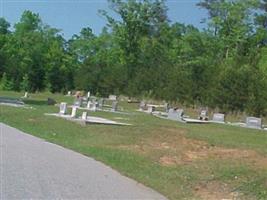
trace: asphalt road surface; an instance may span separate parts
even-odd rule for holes
[[[0,123],[0,187],[0,200],[25,199],[116,199],[140,199],[144,200],[153,199],[167,199],[151,189],[144,186],[124,176],[107,166],[93,159],[54,144],[49,143],[43,140],[24,133],[16,129]]]

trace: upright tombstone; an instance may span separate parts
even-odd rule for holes
[[[262,127],[262,120],[261,118],[251,117],[247,117],[246,120],[246,126],[250,128],[252,128],[261,129]]]
[[[151,105],[149,105],[147,111],[147,112],[152,114],[155,110],[155,106]]]
[[[67,96],[71,96],[71,91],[68,91]]]
[[[208,111],[206,110],[201,110],[200,114],[199,115],[199,120],[203,120],[208,121],[209,117],[208,116]]]
[[[59,114],[65,115],[67,112],[67,103],[63,102],[60,104],[60,109]]]
[[[82,104],[82,99],[83,98],[79,97],[75,99],[74,106],[80,107]]]
[[[25,92],[23,97],[21,98],[28,98],[29,97],[28,92]]]
[[[178,109],[176,110],[172,108],[170,109],[169,109],[168,113],[168,117],[166,118],[177,121],[182,121],[184,113],[183,109]]]
[[[90,109],[92,102],[89,100],[87,103],[87,109]]]
[[[74,106],[72,108],[71,116],[72,118],[76,118],[77,112],[77,108],[78,107]]]
[[[89,100],[90,96],[90,90],[87,94],[87,97]]]
[[[226,122],[225,121],[225,115],[221,113],[215,113],[214,112],[212,121],[222,123]]]
[[[117,96],[115,95],[109,95],[109,100],[114,101],[118,100],[117,99]]]
[[[118,102],[116,101],[115,100],[112,104],[111,112],[112,110],[113,112],[117,111],[118,106]]]
[[[104,104],[104,99],[102,97],[100,100],[99,98],[98,104],[98,108],[101,109],[103,108]]]
[[[83,112],[82,115],[82,120],[87,120],[87,112]]]
[[[166,114],[167,112],[168,114],[169,108],[169,103],[165,103],[164,106]]]
[[[94,101],[91,105],[90,110],[94,112],[97,110],[97,103],[95,102]]]
[[[144,111],[146,106],[146,103],[143,101],[141,101],[139,106],[139,110],[142,111]]]

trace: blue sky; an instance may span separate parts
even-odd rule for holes
[[[21,15],[24,10],[30,10],[39,13],[44,23],[48,24],[53,27],[61,29],[63,34],[65,38],[69,39],[72,35],[80,32],[81,28],[85,27],[89,27],[93,29],[93,32],[97,34],[100,33],[103,27],[106,23],[105,19],[98,14],[98,9],[103,9],[107,10],[111,12],[108,8],[108,4],[106,0],[0,0],[0,15],[6,18],[12,25],[17,22],[18,22]],[[200,28],[204,28],[204,25],[200,23],[201,19],[205,18],[206,12],[200,9],[195,5],[200,0],[167,0],[167,5],[169,9],[168,14],[169,17],[172,22],[179,22],[187,24],[192,24]]]

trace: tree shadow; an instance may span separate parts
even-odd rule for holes
[[[23,101],[25,104],[32,105],[42,106],[43,105],[48,105],[48,104],[47,100],[35,100],[27,99],[23,99]]]

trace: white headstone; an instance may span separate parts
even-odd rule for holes
[[[143,101],[141,101],[139,106],[139,110],[142,111],[145,109],[146,105],[147,104]]]
[[[68,91],[67,96],[71,96],[71,91]]]
[[[261,118],[251,117],[247,117],[246,120],[246,126],[250,128],[254,128],[261,129],[262,127],[262,120]]]
[[[82,120],[87,120],[87,112],[83,112],[82,115]]]
[[[28,92],[25,92],[24,96],[22,97],[24,98],[28,98],[29,96],[28,97]]]
[[[208,120],[208,111],[206,110],[201,110],[199,117],[200,120]]]
[[[109,95],[109,100],[116,101],[117,100],[117,96],[115,95]]]
[[[212,121],[224,123],[225,119],[225,115],[221,113],[215,113],[214,112]]]
[[[67,112],[67,103],[63,102],[60,104],[60,109],[59,114],[61,114],[65,115]]]
[[[77,111],[77,107],[75,106],[72,107],[71,117],[74,118],[76,117]]]
[[[90,90],[87,94],[87,97],[89,100],[90,96]]]
[[[147,109],[148,113],[151,113],[155,111],[155,107],[150,105],[148,107],[148,111]]]

